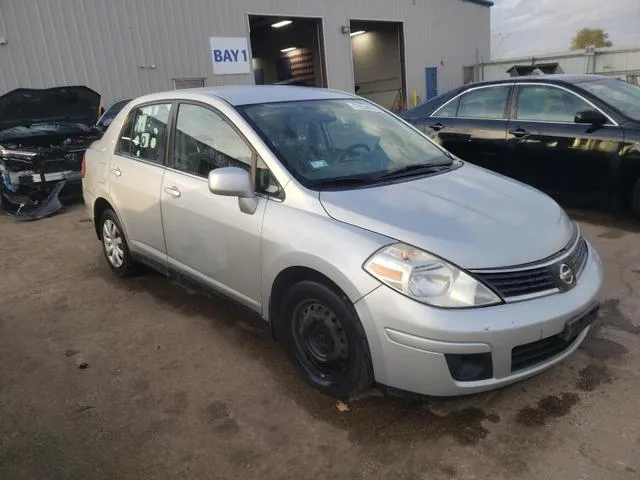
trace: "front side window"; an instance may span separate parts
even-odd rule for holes
[[[551,122],[574,123],[576,114],[579,112],[587,110],[593,110],[593,107],[575,95],[562,89],[548,86],[535,86],[532,85],[520,87],[517,102],[517,110],[516,119],[521,120]]]
[[[476,89],[464,94],[460,98],[457,113],[457,117],[467,118],[490,119],[502,119],[506,118],[506,109],[510,87],[509,85],[503,85]]]
[[[640,87],[620,80],[611,79],[602,80],[580,83],[579,86],[590,93],[598,97],[605,102],[609,104],[625,115],[636,121],[640,121]]]
[[[181,104],[178,110],[174,148],[174,169],[206,178],[212,170],[222,167],[239,167],[250,172],[253,159],[253,152],[235,130],[218,114],[212,110],[203,106],[188,104]]]
[[[160,164],[163,164],[167,125],[172,104],[156,104],[145,106],[135,109],[130,112],[120,135],[117,153]]]
[[[346,185],[361,183],[369,184],[388,179],[390,175],[412,172],[424,173],[428,169],[452,165],[452,160],[429,140],[384,110],[366,101],[357,99],[337,100],[311,100],[249,105],[238,108],[279,158],[286,168],[306,186],[313,188],[342,182]]]

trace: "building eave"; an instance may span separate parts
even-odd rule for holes
[[[489,0],[462,0],[464,1],[475,4],[487,7],[491,7],[494,6],[494,2]]]

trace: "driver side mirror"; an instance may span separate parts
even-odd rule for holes
[[[606,124],[608,120],[603,114],[596,110],[587,110],[576,113],[575,118],[575,123],[581,124],[585,124],[598,126]]]
[[[221,167],[211,171],[208,176],[208,184],[210,192],[217,195],[238,197],[239,206],[241,211],[245,213],[252,214],[256,211],[258,204],[258,200],[254,192],[250,173],[242,168],[234,167]]]

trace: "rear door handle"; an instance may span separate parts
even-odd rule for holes
[[[113,174],[118,177],[120,177],[122,174],[121,170],[117,167],[112,169],[111,170],[112,174]]]
[[[169,187],[165,187],[164,189],[165,193],[175,198],[177,198],[181,196],[181,192],[180,191],[177,187],[173,186]]]
[[[517,138],[523,138],[529,136],[530,134],[529,132],[521,128],[518,128],[510,130],[507,132]]]
[[[439,122],[435,122],[437,123],[430,124],[429,127],[431,129],[435,131],[439,131],[445,127],[446,126]]]

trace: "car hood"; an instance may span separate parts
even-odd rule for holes
[[[20,125],[36,123],[43,123],[61,121],[79,123],[89,126],[96,123],[100,102],[100,95],[90,88],[83,86],[67,86],[44,89],[16,89],[0,97],[0,131]]]
[[[391,185],[345,191],[322,191],[320,201],[329,215],[337,220],[363,228],[421,248],[467,269],[495,268],[520,265],[541,260],[562,250],[570,241],[574,232],[573,223],[557,203],[541,192],[515,181],[469,164],[465,164],[461,167],[446,173]]]

